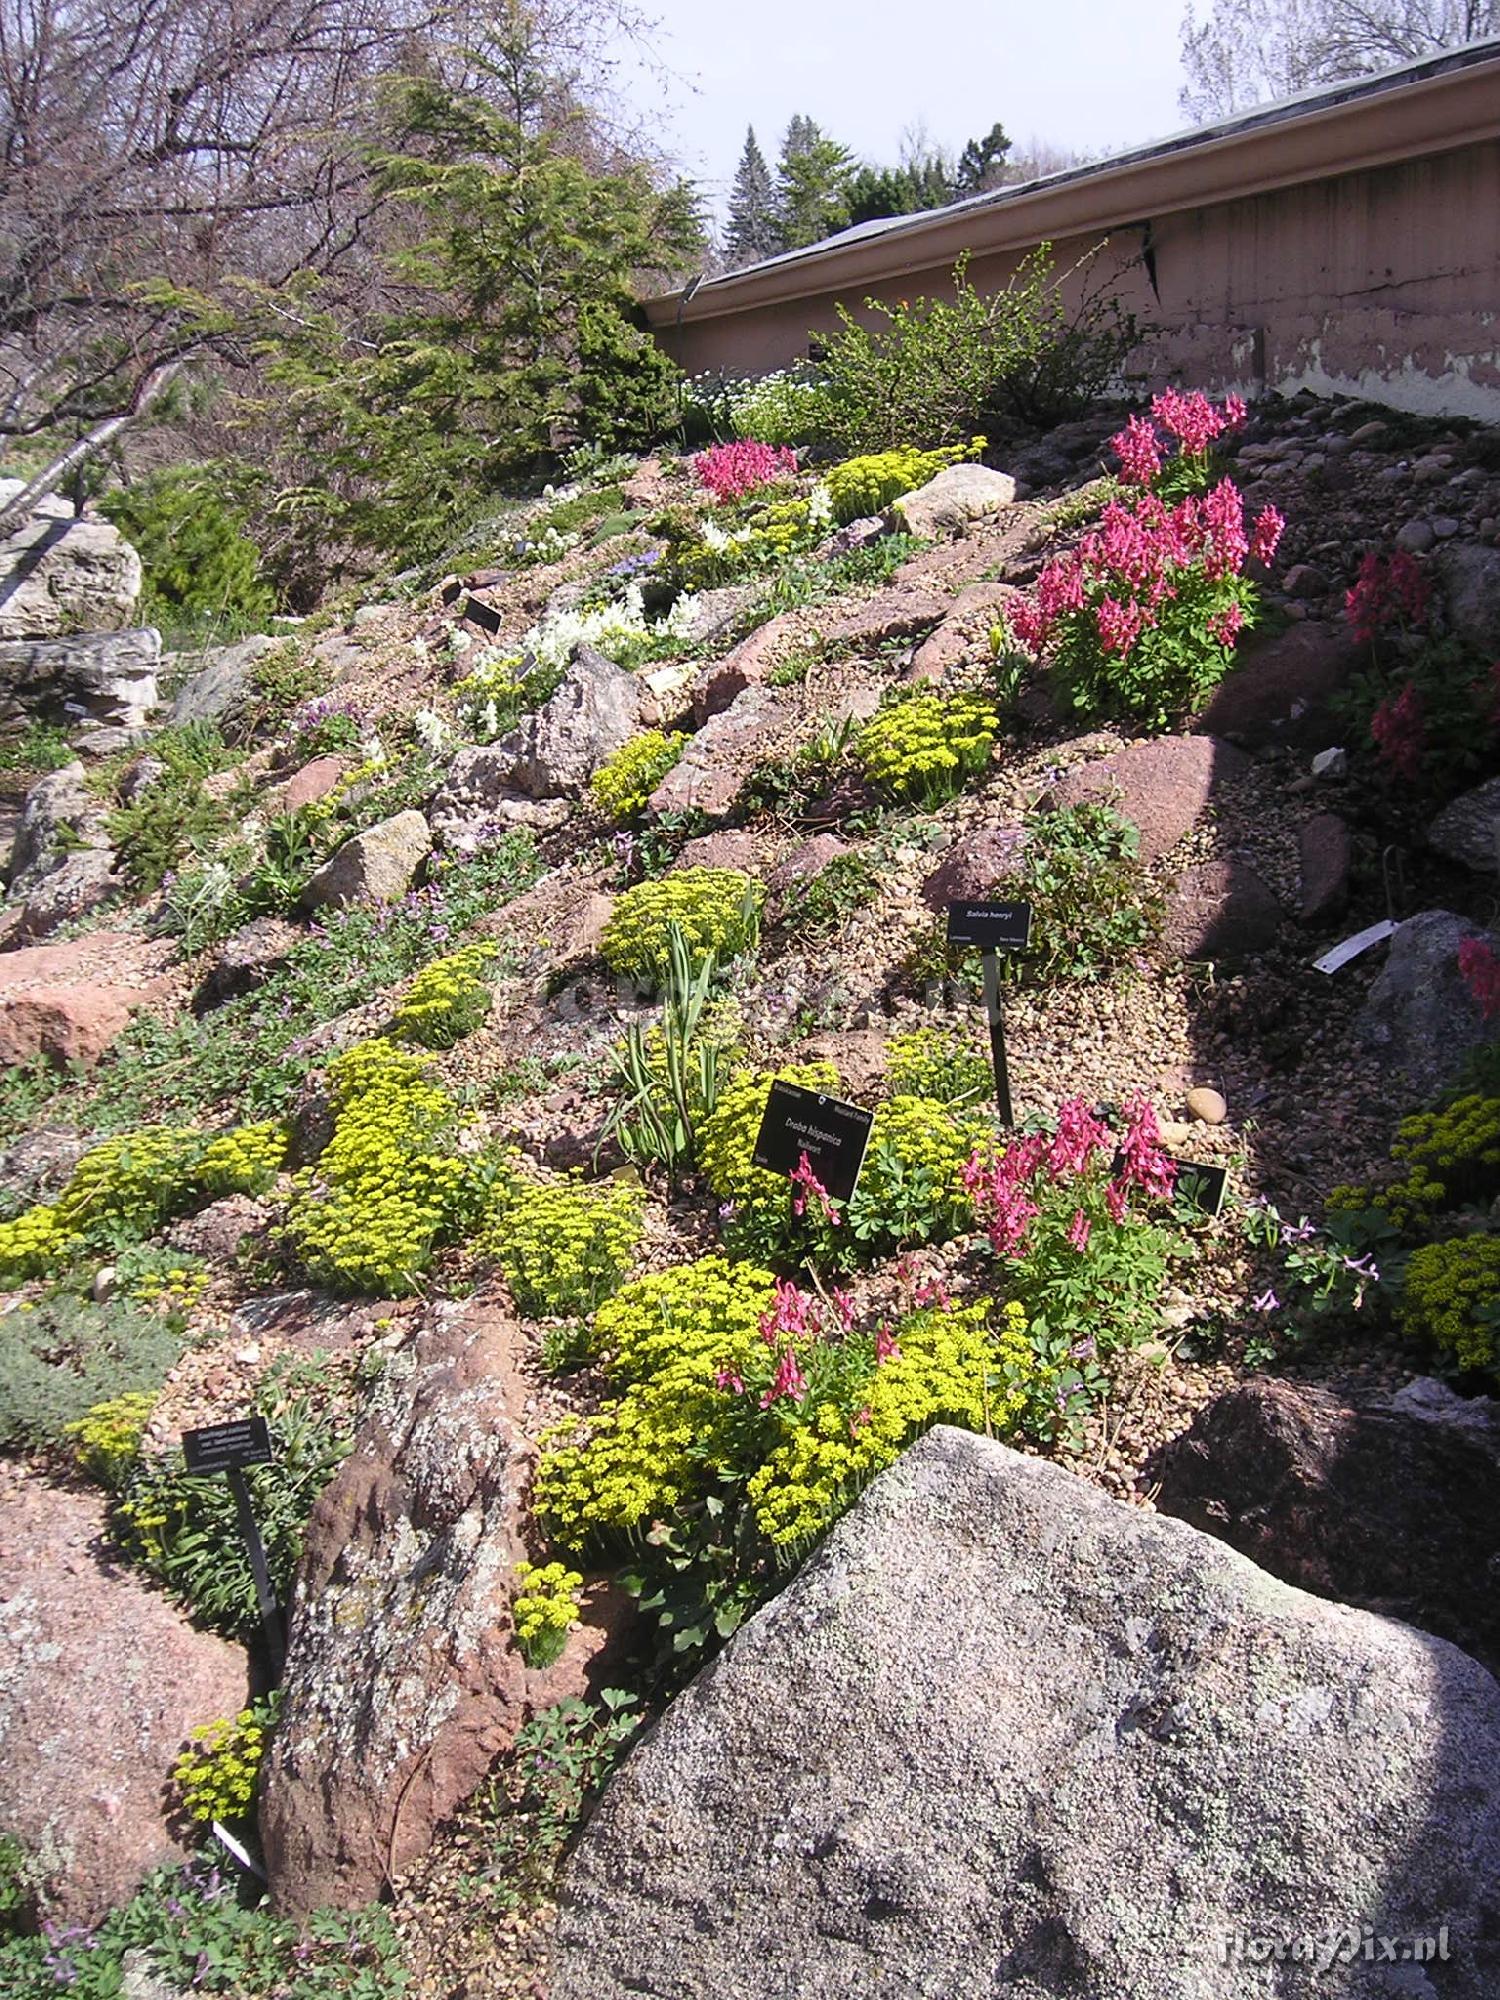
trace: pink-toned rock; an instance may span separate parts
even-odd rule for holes
[[[1185,871],[1170,893],[1162,935],[1168,951],[1184,959],[1237,959],[1252,956],[1272,945],[1282,920],[1282,910],[1272,891],[1249,865],[1238,861],[1211,861]]]
[[[1309,619],[1278,633],[1251,638],[1241,647],[1236,665],[1218,687],[1198,722],[1201,730],[1255,747],[1281,743],[1318,749],[1331,740],[1328,733],[1334,722],[1329,703],[1362,662],[1363,652],[1340,628]]]
[[[1248,771],[1248,760],[1241,751],[1208,735],[1168,736],[1139,743],[1063,774],[1045,798],[1048,808],[1063,808],[1094,799],[1110,805],[1139,829],[1141,859],[1148,864],[1168,852],[1193,829],[1216,796]]]
[[[867,1028],[813,1036],[797,1048],[796,1062],[827,1062],[835,1067],[840,1077],[840,1094],[851,1102],[868,1103],[886,1088],[886,1039],[882,1030]]]
[[[786,722],[789,709],[773,690],[749,686],[724,710],[711,716],[686,745],[682,756],[651,796],[650,807],[655,815],[697,809],[712,818],[721,817],[730,810],[746,778],[775,741]]]
[[[96,1063],[128,1024],[134,1010],[159,994],[165,984],[160,975],[171,947],[143,939],[139,934],[99,932],[61,943],[30,946],[0,954],[0,1064],[23,1064],[40,1055],[57,1062]]]
[[[855,650],[926,632],[945,617],[950,607],[950,599],[909,584],[895,584],[850,607],[831,606],[812,613],[814,626],[825,644]]]
[[[691,868],[731,869],[753,874],[758,873],[758,843],[755,835],[744,829],[720,829],[687,841],[672,863],[669,873]]]
[[[1339,917],[1348,904],[1351,857],[1350,828],[1338,814],[1322,813],[1305,822],[1299,830],[1300,916],[1304,923],[1317,924]]]
[[[834,862],[850,851],[849,844],[834,834],[823,831],[800,842],[767,874],[767,887],[772,898],[784,900],[821,875]]]
[[[955,599],[941,625],[917,649],[904,677],[912,681],[938,682],[945,678],[953,667],[979,654],[987,655],[990,632],[1007,603],[1023,595],[1012,586],[991,581],[966,586]]]
[[[768,620],[720,660],[707,664],[698,675],[691,688],[692,711],[698,726],[726,710],[746,688],[760,685],[778,660],[793,651],[803,629],[794,615],[786,614]]]
[[[1026,839],[1023,826],[986,828],[961,836],[923,880],[921,898],[932,910],[943,911],[955,902],[981,900],[992,894],[1018,867]]]
[[[522,1542],[523,1495],[535,1454],[521,1427],[529,1392],[520,1368],[527,1344],[510,1311],[495,1299],[436,1305],[411,1347],[392,1357],[354,1450],[314,1506],[294,1598],[282,1721],[266,1771],[259,1822],[274,1903],[287,1913],[363,1903],[426,1850],[436,1827],[471,1794],[532,1712],[582,1688],[602,1658],[607,1635],[592,1626],[554,1669],[529,1670],[513,1638],[511,1609]]]
[[[322,756],[305,763],[278,788],[274,796],[277,809],[291,814],[328,796],[337,786],[351,767],[347,760],[334,756]]]
[[[49,1915],[65,1923],[92,1924],[133,1893],[150,1870],[183,1860],[185,1848],[166,1820],[169,1769],[194,1728],[239,1711],[249,1694],[244,1650],[192,1628],[161,1592],[146,1587],[109,1551],[103,1495],[57,1488],[12,1466],[0,1468],[0,1826],[43,1862],[42,1896]]]

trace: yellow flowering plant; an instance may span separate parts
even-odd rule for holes
[[[584,1580],[582,1574],[557,1561],[538,1566],[524,1560],[514,1566],[518,1589],[511,1606],[517,1643],[528,1666],[542,1669],[555,1663],[564,1650],[568,1634],[579,1622],[579,1596]]]
[[[851,752],[872,785],[890,798],[931,808],[943,804],[986,770],[999,726],[999,714],[988,696],[976,693],[945,696],[926,688],[902,691],[865,724],[854,740]]]
[[[429,1049],[449,1049],[484,1024],[491,1008],[491,994],[486,975],[495,957],[495,945],[483,942],[471,944],[429,963],[416,976],[392,1018],[390,1033],[397,1040],[414,1042]]]
[[[185,1816],[197,1824],[210,1825],[216,1820],[231,1826],[252,1820],[260,1772],[280,1712],[279,1690],[241,1710],[235,1717],[218,1719],[191,1731],[190,1746],[173,1764],[170,1778]]]
[[[630,825],[646,812],[652,793],[678,761],[689,738],[685,732],[666,733],[659,730],[645,730],[630,739],[594,772],[589,785],[591,800],[606,817],[617,825]]]
[[[690,967],[695,970],[711,956],[721,966],[753,949],[758,939],[764,885],[738,870],[694,867],[634,885],[619,896],[601,937],[600,954],[613,972],[640,977],[659,987],[668,979],[672,961],[671,934],[679,931],[687,949]]]

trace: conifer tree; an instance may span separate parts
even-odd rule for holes
[[[798,114],[791,119],[783,142],[778,167],[777,184],[782,232],[786,248],[800,248],[820,241],[849,225],[849,187],[856,163],[847,149],[827,136],[811,118]]]
[[[775,182],[751,126],[740,161],[730,202],[726,244],[732,268],[774,255],[784,248]]]

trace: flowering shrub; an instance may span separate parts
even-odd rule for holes
[[[533,1184],[517,1182],[500,1198],[485,1239],[524,1313],[554,1315],[589,1312],[618,1288],[634,1255],[641,1234],[644,1193],[640,1188],[617,1182]]]
[[[151,1392],[133,1391],[92,1406],[83,1417],[64,1426],[65,1435],[71,1440],[80,1469],[111,1491],[120,1486],[140,1455],[141,1442],[157,1398]]]
[[[490,1012],[491,996],[484,974],[496,954],[493,944],[478,942],[436,960],[419,972],[392,1018],[390,1033],[395,1039],[416,1042],[429,1049],[449,1049],[482,1025]]]
[[[713,446],[694,457],[692,464],[697,480],[721,503],[739,500],[751,492],[797,473],[796,451],[784,446],[776,448],[747,439]]]
[[[33,1208],[0,1225],[0,1285],[13,1285],[63,1265],[85,1248],[118,1247],[142,1240],[171,1220],[225,1194],[264,1192],[274,1180],[285,1154],[286,1136],[280,1124],[262,1123],[215,1136],[190,1128],[152,1126],[108,1139],[85,1154],[55,1202]]]
[[[665,617],[653,622],[646,618],[641,582],[631,578],[618,599],[591,608],[556,611],[547,614],[522,637],[522,652],[543,668],[564,669],[580,644],[587,644],[624,667],[642,664],[663,650],[670,652],[691,632],[697,608],[690,594],[678,597]]]
[[[914,447],[903,447],[850,458],[833,467],[825,476],[835,520],[841,524],[883,513],[896,499],[925,485],[940,472],[956,462],[977,458],[985,448],[986,438],[976,435],[965,444],[925,451]]]
[[[582,1574],[557,1561],[539,1566],[523,1560],[514,1567],[519,1588],[511,1606],[517,1642],[527,1665],[537,1670],[552,1665],[561,1657],[569,1632],[580,1622],[578,1614],[579,1596],[584,1580]]]
[[[674,928],[683,936],[694,971],[711,955],[722,964],[754,948],[759,934],[759,915],[764,896],[763,885],[738,870],[699,867],[640,883],[620,894],[600,939],[600,954],[613,971],[664,983],[670,967],[670,935]]]
[[[884,708],[858,731],[851,750],[870,782],[891,797],[932,807],[947,801],[987,768],[1000,719],[989,699],[981,694],[943,696],[924,688],[904,694]]]
[[[1400,549],[1385,557],[1372,550],[1363,557],[1356,581],[1345,594],[1345,615],[1353,637],[1362,643],[1373,643],[1393,629],[1410,632],[1425,625],[1430,599],[1430,585],[1421,567],[1409,553]]]
[[[741,527],[729,531],[711,519],[675,525],[671,540],[673,569],[681,585],[690,592],[726,584],[746,575],[777,569],[789,559],[812,548],[832,524],[832,510],[827,486],[819,483],[807,498],[776,501],[756,510]]]
[[[623,825],[635,820],[645,812],[652,793],[678,761],[689,738],[685,732],[664,733],[658,730],[646,730],[633,737],[603,763],[590,779],[590,792],[593,802],[610,820]]]
[[[1271,563],[1285,523],[1275,508],[1265,507],[1249,530],[1239,489],[1227,478],[1201,497],[1190,493],[1172,507],[1151,491],[1105,506],[1098,529],[1042,570],[1032,598],[1011,613],[1010,635],[1034,655],[1048,649],[1064,697],[1083,714],[1125,716],[1158,728],[1202,701],[1230,665],[1236,640],[1255,620],[1259,594],[1245,572],[1247,562]]]
[[[190,1747],[173,1764],[170,1777],[187,1818],[206,1826],[217,1820],[232,1826],[253,1818],[258,1782],[268,1741],[277,1721],[280,1703],[279,1690],[242,1710],[235,1718],[222,1718],[191,1731]]]
[[[1123,430],[1109,440],[1120,465],[1120,478],[1125,484],[1154,490],[1165,499],[1206,491],[1212,479],[1211,446],[1220,436],[1245,424],[1246,410],[1243,400],[1231,394],[1219,408],[1200,392],[1183,393],[1170,388],[1154,396],[1149,420],[1132,414]],[[1176,448],[1170,457],[1164,453],[1160,432],[1175,440]]]
[[[1459,1367],[1487,1370],[1500,1376],[1500,1237],[1490,1234],[1475,1234],[1425,1245],[1413,1251],[1405,1270],[1404,1315],[1406,1328],[1451,1354]]]
[[[283,1238],[310,1279],[338,1290],[392,1297],[415,1290],[436,1246],[451,1235],[461,1214],[469,1169],[455,1153],[457,1111],[447,1093],[431,1080],[421,1059],[386,1040],[373,1039],[348,1050],[329,1064],[328,1079],[336,1121],[334,1135],[316,1163],[298,1175]]]

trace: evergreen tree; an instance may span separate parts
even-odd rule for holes
[[[1000,185],[1004,176],[1005,162],[1013,144],[998,121],[982,139],[969,139],[960,156],[956,178],[956,192],[962,196],[975,194]]]
[[[849,225],[848,194],[855,163],[850,151],[824,134],[814,120],[798,114],[788,124],[778,164],[777,187],[782,236],[787,249],[813,245]]]
[[[726,243],[732,268],[774,255],[784,248],[776,184],[751,127],[742,153],[731,198]]]

